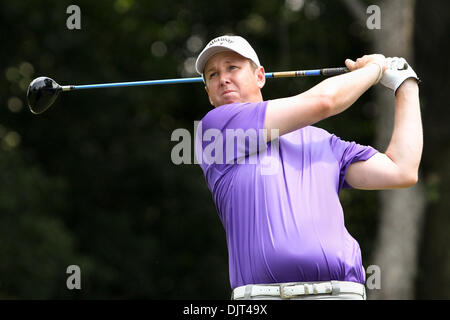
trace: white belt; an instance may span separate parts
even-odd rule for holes
[[[300,282],[276,284],[252,285],[247,285],[238,287],[233,290],[232,298],[235,299],[248,298],[256,296],[278,296],[284,299],[292,298],[296,296],[325,294],[336,295],[343,293],[360,294],[358,295],[365,296],[365,290],[364,285],[355,282],[341,281],[329,281],[327,282]]]

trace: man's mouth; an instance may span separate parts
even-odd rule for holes
[[[224,95],[234,92],[233,90],[226,90],[221,94]]]

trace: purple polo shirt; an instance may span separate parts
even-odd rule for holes
[[[340,189],[350,187],[345,180],[345,173],[351,163],[368,159],[378,152],[371,147],[344,141],[322,129],[310,126],[286,134],[266,144],[261,135],[264,124],[267,102],[254,103],[238,103],[220,106],[210,111],[202,120],[196,134],[196,158],[202,169],[226,233],[229,259],[229,275],[232,288],[248,284],[338,280],[365,283],[365,273],[362,263],[359,244],[348,232],[345,226],[343,212],[338,196]],[[232,134],[234,139],[227,139]]]

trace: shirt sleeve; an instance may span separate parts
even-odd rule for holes
[[[344,188],[352,188],[345,179],[346,172],[348,168],[352,163],[360,161],[366,161],[379,151],[370,146],[366,146],[358,144],[354,142],[349,142],[342,140],[338,137],[332,134],[330,143],[333,152],[339,164],[340,171],[339,176],[339,191]]]

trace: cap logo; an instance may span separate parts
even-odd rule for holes
[[[208,45],[208,47],[210,47],[220,42],[219,45],[223,45],[224,42],[229,42],[227,43],[231,44],[235,42],[231,39],[227,37],[218,37],[220,38],[213,39]]]

